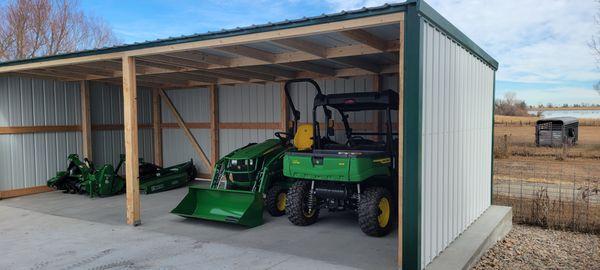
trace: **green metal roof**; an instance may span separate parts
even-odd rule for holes
[[[224,29],[220,31],[182,36],[130,44],[120,45],[49,56],[39,57],[28,59],[4,62],[0,63],[0,67],[10,66],[54,60],[121,52],[154,47],[172,45],[214,39],[258,33],[286,29],[308,26],[354,19],[400,12],[406,11],[407,5],[416,5],[422,15],[446,31],[466,47],[479,56],[497,70],[498,62],[495,60],[427,4],[420,0],[410,0],[403,3],[389,4],[385,4],[381,6],[361,9],[330,14],[322,14],[322,15],[259,25],[255,25],[244,27],[240,27],[233,29]]]

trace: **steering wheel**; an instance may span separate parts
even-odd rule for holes
[[[376,143],[371,140],[365,139],[364,137],[360,136],[353,136],[347,141],[346,145],[353,147],[354,146],[362,144],[369,145],[374,144]]]
[[[285,141],[289,140],[292,136],[289,132],[276,132],[275,131],[274,136],[283,141]],[[284,135],[286,136],[281,136]]]

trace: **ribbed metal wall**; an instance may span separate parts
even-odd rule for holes
[[[124,120],[123,111],[123,93],[120,86],[102,83],[92,82],[90,85],[90,107],[91,111],[90,115],[92,126],[97,125],[122,125]],[[111,164],[115,165],[119,162],[120,155],[125,153],[124,144],[124,132],[121,128],[112,130],[92,130],[92,136],[93,162],[96,164]],[[152,90],[144,88],[139,88],[138,93],[138,124],[152,124]],[[153,141],[152,129],[139,129],[138,144],[140,158],[144,158],[145,161],[153,162]]]
[[[279,123],[281,112],[280,83],[267,83],[265,84],[240,84],[232,86],[223,85],[219,87],[219,119],[221,123]],[[251,129],[226,129],[220,128],[220,155],[223,156],[240,147],[253,142],[260,142],[269,138],[274,138],[273,133],[277,130]]]
[[[494,70],[430,24],[424,23],[422,27],[422,58],[423,108],[422,112],[421,209],[421,266],[424,267],[487,209],[490,204],[490,196],[492,121]]]
[[[210,122],[210,91],[206,88],[192,88],[194,89],[171,90],[167,91],[167,94],[178,111],[186,123],[201,122]],[[165,166],[174,165],[192,159],[199,172],[206,173],[210,173],[210,168],[205,167],[197,153],[191,146],[182,129],[177,128],[175,129],[163,129],[163,161]],[[209,159],[211,155],[211,138],[209,129],[191,129],[192,133]],[[177,123],[171,111],[163,101],[161,110],[163,123]]]
[[[0,76],[0,126],[33,126],[56,125],[79,125],[81,120],[79,84],[11,76]],[[81,154],[81,149],[82,140],[80,132],[56,132],[52,133],[14,134],[0,135],[0,190],[7,190],[45,185],[47,179],[55,175],[57,171],[65,169],[67,155],[71,153]]]

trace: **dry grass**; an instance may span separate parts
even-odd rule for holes
[[[513,116],[495,115],[494,120],[496,127],[501,126],[512,126],[516,125],[521,126],[529,126],[534,127],[537,120],[541,118],[534,116]],[[580,126],[600,126],[600,119],[596,119],[580,118],[579,120]]]
[[[561,148],[539,147],[535,146],[535,127],[526,125],[520,126],[509,125],[509,126],[498,124],[494,128],[495,138],[495,150],[499,150],[497,158],[507,158],[508,156],[523,157],[540,157],[541,159],[548,158],[552,159],[561,153]],[[574,159],[589,159],[596,160],[600,159],[600,126],[579,126],[579,139],[578,144],[573,147],[568,149],[567,158]],[[504,135],[509,136],[509,148],[510,153],[503,153],[505,146],[503,145],[504,141]]]
[[[600,110],[600,107],[594,106],[590,106],[592,107],[562,107],[544,108],[536,108],[531,110],[540,111],[565,111],[565,110],[569,111],[588,110]]]

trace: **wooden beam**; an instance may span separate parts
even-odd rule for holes
[[[350,30],[339,32],[343,35],[353,40],[369,46],[382,52],[386,50],[386,41],[383,40],[362,29],[356,29],[354,30]]]
[[[0,191],[0,200],[10,198],[23,196],[52,191],[53,189],[46,186],[34,186],[36,187],[23,188],[10,190],[6,190]]]
[[[329,61],[333,61],[339,63],[359,68],[372,73],[377,74],[381,72],[381,66],[365,61],[362,61],[358,59],[354,58],[339,58],[339,59],[332,60],[334,59],[329,59]]]
[[[152,112],[153,134],[153,141],[154,159],[154,163],[159,166],[163,167],[163,156],[162,133],[162,127],[161,129],[162,118],[160,94],[158,89],[153,89],[152,100]]]
[[[192,146],[196,151],[206,167],[207,168],[211,168],[212,166],[210,161],[189,129],[186,125],[181,116],[173,104],[171,100],[162,88],[159,92],[166,105],[170,109],[178,124],[192,145]]]
[[[182,58],[174,57],[167,55],[150,55],[148,56],[143,56],[142,60],[154,63],[158,63],[175,66],[180,67],[188,67],[202,69],[206,69],[212,65],[202,62],[193,61],[191,60]]]
[[[271,129],[275,130],[279,129],[281,123],[277,122],[270,123],[268,122],[247,122],[243,123],[243,122],[239,123],[235,122],[220,122],[219,127],[220,125],[220,129]]]
[[[219,117],[218,90],[218,86],[213,84],[209,88],[210,94],[211,118],[210,116],[211,124],[210,128],[211,136],[211,161],[213,169],[220,157],[219,148]]]
[[[91,125],[90,102],[90,94],[89,83],[86,81],[81,81],[80,84],[81,110],[81,125],[83,148],[83,156],[89,159],[93,159],[92,145],[91,136],[92,138],[91,129]]]
[[[16,134],[37,133],[61,132],[72,132],[81,131],[81,126],[77,125],[62,125],[60,126],[16,126],[0,127],[0,134]]]
[[[398,257],[397,265],[401,268],[403,264],[403,214],[403,185],[404,181],[403,174],[403,164],[404,128],[404,59],[404,33],[405,31],[403,22],[400,22],[399,27],[400,44],[399,53],[398,75],[399,79],[398,84],[399,103],[398,114],[398,158],[397,162],[398,166],[398,220],[398,240],[397,259]]]
[[[334,69],[319,65],[308,62],[295,62],[297,63],[292,63],[282,64],[293,68],[310,72],[326,76],[330,76],[332,77],[336,75],[336,70]]]
[[[122,124],[93,124],[91,127],[92,131],[112,130],[123,130],[125,126]],[[151,129],[153,128],[152,124],[138,124],[138,129]]]
[[[186,122],[185,125],[190,129],[210,129],[211,127],[211,123],[209,122]],[[167,129],[179,129],[180,125],[177,123],[162,123],[160,128]]]
[[[231,65],[231,59],[224,57],[209,54],[196,50],[190,51],[178,52],[167,54],[170,56],[184,59],[188,59],[193,61],[206,63],[225,67]]]
[[[274,63],[276,60],[276,54],[246,46],[238,45],[234,45],[236,46],[220,47],[216,48],[216,49],[237,55],[255,59],[262,61],[266,63]]]
[[[266,75],[283,77],[288,79],[297,77],[298,72],[294,71],[295,70],[290,70],[279,68],[275,66],[268,66],[262,65],[264,66],[255,66],[243,68],[243,70]]]
[[[139,163],[138,140],[137,94],[136,75],[136,62],[134,57],[123,57],[122,61],[123,83],[123,93],[124,131],[125,151],[126,159],[125,164],[126,178],[126,196],[127,224],[136,226],[141,224],[140,209],[139,186]]]
[[[322,34],[345,30],[373,27],[381,25],[387,25],[404,20],[404,12],[395,13],[327,23],[257,33],[196,41],[177,44],[173,44],[126,51],[75,57],[57,59],[17,65],[13,65],[0,67],[0,73],[13,72],[23,70],[48,67],[108,60],[119,59],[124,56],[139,56],[173,52],[232,45],[237,45],[246,43],[291,38],[305,36]]]
[[[309,53],[316,56],[323,58],[327,58],[327,48],[324,47],[309,41],[305,41],[295,38],[297,39],[285,39],[273,41],[273,43],[289,48]]]

